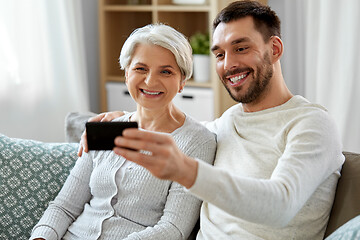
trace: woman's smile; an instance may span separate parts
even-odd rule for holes
[[[159,91],[154,91],[142,89],[140,87],[140,91],[145,95],[149,97],[155,97],[160,95],[164,93],[165,92]]]

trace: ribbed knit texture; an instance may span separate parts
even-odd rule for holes
[[[196,182],[189,191],[203,199],[200,219],[201,225],[198,239],[241,239],[252,240],[256,239],[279,240],[312,240],[323,239],[324,232],[327,224],[339,175],[339,170],[344,160],[341,143],[335,124],[323,107],[310,103],[300,96],[295,96],[284,104],[273,108],[251,113],[243,111],[241,104],[236,105],[224,113],[222,117],[207,125],[209,129],[216,133],[218,145],[214,167],[200,162]]]
[[[83,157],[79,158],[59,194],[50,205],[39,222],[34,228],[31,239],[38,237],[42,237],[48,240],[57,239],[82,239],[86,240],[97,239],[152,239],[157,240],[164,239],[186,239],[190,233],[198,219],[201,201],[185,191],[182,186],[174,182],[158,179],[153,176],[144,168],[133,163],[128,165],[119,183],[115,181],[115,174],[126,160],[110,151],[92,151],[88,154],[84,153]],[[203,126],[187,116],[184,125],[173,132],[171,134],[178,146],[185,154],[212,164],[216,149],[215,135],[210,132]],[[121,121],[129,121],[130,113],[116,120]],[[111,201],[115,195],[117,199],[116,205],[112,205]]]

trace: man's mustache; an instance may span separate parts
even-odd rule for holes
[[[229,76],[237,74],[244,72],[251,72],[249,73],[253,72],[253,69],[251,68],[237,68],[235,69],[229,70],[224,73],[223,78],[224,79]]]

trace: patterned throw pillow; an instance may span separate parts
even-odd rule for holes
[[[359,240],[360,238],[360,215],[350,220],[339,228],[328,237],[327,236],[326,240]]]
[[[78,145],[74,143],[46,143],[30,140],[10,138],[0,134],[0,239],[28,239],[33,227],[39,220],[47,206],[49,201],[53,200],[62,186],[75,162],[77,158],[76,154]]]

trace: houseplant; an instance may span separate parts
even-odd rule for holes
[[[190,37],[190,44],[192,48],[193,52],[194,71],[193,74],[194,81],[201,82],[205,82],[209,81],[210,77],[210,48],[209,33],[204,33],[198,32],[196,33]]]

